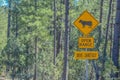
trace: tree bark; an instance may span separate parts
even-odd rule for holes
[[[103,6],[104,0],[101,0],[100,5],[100,17],[99,20],[101,24],[102,22],[103,10]],[[100,46],[101,38],[101,29],[102,25],[100,25],[98,29],[99,29],[99,34],[98,45],[97,44],[98,48]]]
[[[98,41],[96,45],[97,48],[98,46],[98,52],[99,50],[100,45],[102,37],[101,33],[102,35],[101,29],[102,25],[100,25],[98,29],[99,30],[99,34]],[[103,10],[103,6],[104,0],[100,0],[100,13],[99,22],[102,23]],[[93,61],[94,64],[93,65],[94,68],[96,73],[95,72],[96,78],[96,80],[100,79],[99,78],[99,72],[98,68],[97,63],[96,63]],[[96,66],[97,69],[95,69]]]
[[[119,72],[119,51],[120,45],[119,47],[120,33],[120,0],[117,0],[116,14],[115,24],[114,29],[114,33],[113,46],[112,55],[112,59],[114,64],[118,70]],[[115,72],[114,77],[117,78],[118,78],[118,72]]]
[[[34,73],[33,80],[37,80],[37,48],[38,38],[39,37],[35,36],[35,62],[34,69]],[[36,12],[37,10],[37,0],[34,0],[35,5],[34,6]]]
[[[18,19],[17,15],[16,13],[16,39],[18,35],[18,24],[17,17]]]
[[[61,27],[62,23],[62,0],[60,0],[60,16],[57,17],[60,19],[60,23],[58,24],[57,33],[57,51],[55,52],[57,52],[56,56],[61,52],[62,48],[62,28],[61,30],[62,26]]]
[[[63,75],[62,80],[68,80],[68,60],[69,46],[69,28],[68,24],[69,10],[69,0],[65,0],[65,41],[64,45],[65,43],[64,50],[64,62],[63,71]]]
[[[57,52],[56,56],[60,53],[61,47],[61,31],[60,27],[59,27],[57,35],[57,51],[55,52]]]
[[[34,67],[35,65],[34,71],[34,75],[33,80],[37,80],[37,44],[38,40],[36,36],[35,39],[35,63]]]
[[[11,37],[10,36],[10,26],[11,22],[10,24],[11,18],[11,0],[8,0],[8,23],[7,34],[7,38]]]
[[[109,5],[109,9],[108,13],[107,22],[106,32],[105,41],[103,53],[102,66],[103,71],[102,69],[103,72],[105,69],[105,65],[106,57],[107,53],[106,52],[108,41],[108,36],[109,24],[110,24],[109,21],[110,23],[111,12],[112,0],[110,0]],[[103,75],[102,74],[101,78],[104,79]]]
[[[56,65],[56,50],[57,52],[56,47],[57,47],[56,42],[56,0],[54,0],[54,55],[53,64]]]

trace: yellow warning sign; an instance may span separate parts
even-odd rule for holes
[[[85,11],[74,21],[74,25],[85,35],[88,35],[95,27],[96,29],[96,27],[99,23],[87,10]]]
[[[80,51],[82,52],[76,51],[74,54],[74,58],[75,60],[84,59],[98,59],[98,51]]]
[[[94,38],[92,37],[80,37],[78,41],[78,47],[81,48],[94,48]]]

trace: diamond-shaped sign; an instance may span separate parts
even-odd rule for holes
[[[96,29],[96,27],[99,23],[87,10],[85,11],[74,21],[74,25],[85,35],[88,35],[95,27]]]

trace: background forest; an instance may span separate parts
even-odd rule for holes
[[[120,60],[119,58],[120,42],[120,0],[0,0],[0,78],[6,78],[6,80],[114,80],[120,80],[120,72],[119,68]],[[95,48],[87,50],[94,50],[99,52],[99,58],[96,60],[74,60],[74,51],[78,50],[80,51],[85,49],[78,49],[78,38],[83,34],[75,27],[74,27],[73,23],[79,16],[84,10],[88,10],[99,22],[99,24],[90,34],[90,36],[93,36],[95,40]]]

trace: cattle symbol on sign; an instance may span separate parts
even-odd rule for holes
[[[74,22],[75,27],[76,27],[85,35],[87,35],[94,30],[95,27],[96,29],[96,25],[97,26],[99,22],[98,22],[87,10],[83,12]]]
[[[87,25],[90,27],[92,26],[92,22],[91,21],[87,21],[81,20],[79,22],[82,24],[83,28]]]

